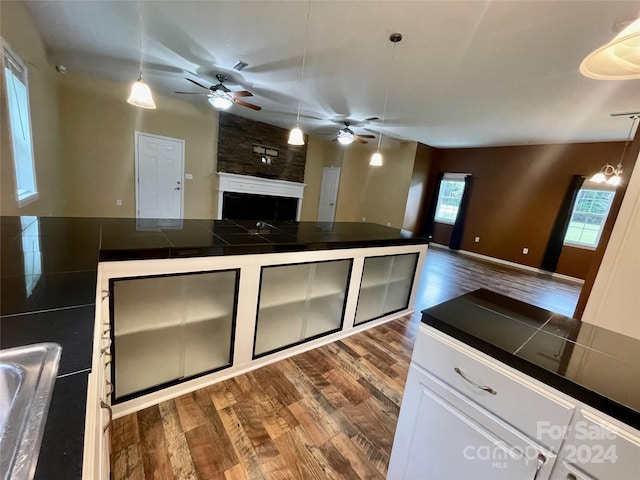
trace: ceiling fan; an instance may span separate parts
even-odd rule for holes
[[[376,137],[373,135],[360,135],[351,130],[349,122],[344,122],[345,128],[339,130],[337,136],[336,140],[340,143],[344,145],[348,145],[355,141],[364,144],[368,143],[364,138],[372,139]]]
[[[227,75],[217,74],[216,77],[219,83],[218,84],[207,87],[196,81],[189,78],[184,78],[188,81],[208,91],[200,93],[196,92],[183,92],[177,91],[176,94],[199,95],[206,95],[210,104],[215,108],[225,110],[229,108],[234,104],[246,107],[258,111],[262,108],[239,99],[243,97],[253,96],[253,94],[247,90],[237,91],[232,91],[224,84],[228,79]]]

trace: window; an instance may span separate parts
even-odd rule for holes
[[[4,44],[3,49],[4,71],[12,149],[16,181],[16,191],[18,203],[22,206],[38,198],[33,152],[28,92],[27,70],[25,64]]]
[[[603,227],[607,218],[612,201],[615,194],[614,190],[589,189],[583,188],[579,192],[576,198],[564,241],[565,244],[592,248],[597,248]]]
[[[457,216],[465,185],[464,179],[464,175],[459,175],[453,176],[450,174],[446,174],[441,183],[436,207],[435,220],[440,222],[449,223],[455,223]]]

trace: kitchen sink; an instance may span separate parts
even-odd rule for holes
[[[25,346],[0,350],[0,480],[14,480],[31,479],[34,474],[52,392],[58,369],[61,347],[54,343],[41,343]]]

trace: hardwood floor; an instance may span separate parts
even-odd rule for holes
[[[399,408],[421,310],[471,290],[484,287],[542,307],[571,315],[580,291],[580,285],[489,263],[442,249],[431,248],[427,254],[414,315],[393,321],[330,344],[115,420],[111,428],[112,446],[111,462],[113,479],[165,480],[244,479],[383,479],[386,475]]]

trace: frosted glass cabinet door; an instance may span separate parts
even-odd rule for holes
[[[230,365],[232,361],[232,332],[234,328],[238,270],[223,271],[112,280],[112,306],[115,400],[161,385]]]
[[[180,377],[181,337],[181,325],[183,317],[183,307],[181,301],[181,280],[177,277],[157,277],[114,281],[112,289],[113,343],[115,374],[115,399],[158,385],[175,380]]]
[[[360,324],[407,308],[412,287],[418,258],[418,254],[401,254],[395,255],[365,258],[364,266],[354,325]]]
[[[254,357],[259,356],[293,345],[322,334],[339,330],[342,324],[347,285],[351,267],[351,260],[332,261],[265,267],[262,270],[254,352]]]
[[[351,261],[346,260],[342,261],[326,262],[315,264],[315,269],[304,335],[305,340],[329,332],[339,330],[342,326],[344,308],[347,283],[350,273]]]
[[[236,285],[236,271],[218,272],[183,276],[184,301],[185,309],[184,338],[184,369],[183,376],[188,377],[208,371],[219,368],[232,362],[232,333],[234,321]]]

